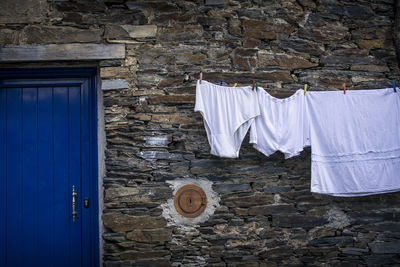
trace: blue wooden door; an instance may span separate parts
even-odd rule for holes
[[[89,79],[37,79],[23,80],[19,79],[1,80],[0,93],[0,259],[0,266],[94,266],[96,261],[89,254],[93,244],[90,237],[90,224],[92,220],[89,210],[92,201],[90,174],[90,132]]]

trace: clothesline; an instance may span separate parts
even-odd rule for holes
[[[257,91],[258,89],[258,82],[255,81],[257,80],[253,80],[252,83],[252,90],[256,89]],[[395,92],[397,92],[396,85],[395,81],[393,79],[392,84],[394,93]],[[200,72],[199,77],[199,83],[201,84],[203,78],[203,74],[204,73]],[[306,95],[308,84],[304,84],[304,96]],[[346,83],[343,83],[342,85],[343,87],[343,91],[345,95],[346,93]],[[221,87],[223,84],[223,80],[221,80],[220,83]],[[235,83],[233,87],[236,87],[237,85],[237,83]]]
[[[305,97],[306,90],[299,89],[292,96],[282,99],[274,97],[260,87],[258,91],[248,90],[252,86],[238,87],[226,87],[199,80],[196,87],[196,98],[195,111],[201,112],[212,154],[221,157],[238,158],[240,147],[246,134],[250,129],[250,141],[256,149],[267,156],[278,150],[284,153],[286,158],[298,155],[306,145],[312,147],[311,191],[313,192],[338,196],[357,196],[400,191],[400,94],[393,93],[393,88],[348,91],[345,97],[340,91],[309,91]]]

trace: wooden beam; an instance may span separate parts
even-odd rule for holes
[[[20,62],[43,61],[67,61],[90,60],[119,59],[125,58],[125,44],[83,44],[75,43],[73,44],[61,44],[39,45],[7,45],[0,48],[0,62]]]

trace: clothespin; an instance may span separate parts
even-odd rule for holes
[[[255,85],[255,80],[253,80],[252,90],[254,91]]]
[[[344,94],[346,94],[346,83],[343,83],[343,86]]]
[[[237,85],[237,83],[235,83],[233,87],[236,87]]]
[[[220,83],[221,87],[223,85],[223,81],[221,79]]]
[[[304,96],[306,96],[307,88],[308,85],[306,83],[304,86]]]
[[[202,72],[200,72],[200,75],[199,80],[200,84],[201,84],[203,76]]]
[[[256,82],[256,91],[258,91],[258,84],[260,83]]]
[[[392,83],[395,94],[396,92],[396,85],[394,80],[393,79]]]

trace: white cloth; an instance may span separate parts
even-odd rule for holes
[[[348,90],[345,94],[340,91],[318,92],[320,91],[307,92],[306,99],[306,109],[310,127],[310,138],[312,154],[311,187],[311,192],[340,196],[358,196],[400,191],[400,93],[395,93],[391,89],[361,90]]]
[[[268,156],[279,150],[284,153],[286,159],[298,155],[303,149],[307,141],[308,127],[305,114],[305,98],[303,90],[298,90],[291,96],[287,98],[281,99],[272,96],[261,88],[259,88],[258,93],[261,115],[256,118],[250,129],[250,143],[253,143],[254,148]]]
[[[256,116],[260,115],[260,111],[256,92],[249,86],[245,87],[228,87],[216,85],[203,80],[201,83],[197,80],[196,93],[196,102],[194,111],[198,111],[202,114],[207,135],[211,150],[211,154],[222,157],[233,158],[238,158],[241,144],[251,124]]]

